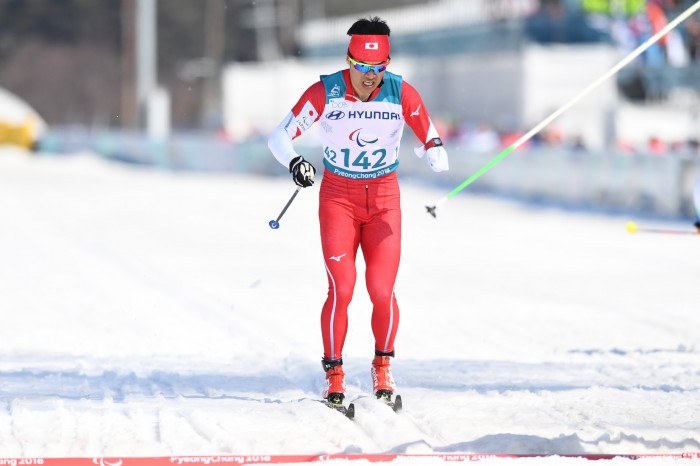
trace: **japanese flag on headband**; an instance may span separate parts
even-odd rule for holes
[[[389,37],[386,35],[356,35],[351,35],[349,47],[350,54],[355,60],[365,62],[384,62],[389,58],[390,50]]]

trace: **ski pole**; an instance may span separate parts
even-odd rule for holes
[[[299,192],[302,186],[298,186],[289,200],[284,207],[276,219],[270,220],[269,224],[270,228],[275,229],[279,229],[279,221],[282,217],[293,201]]]
[[[565,104],[546,118],[527,133],[495,157],[488,162],[470,177],[442,198],[434,206],[426,206],[427,212],[436,218],[436,208],[457,194],[468,186],[512,152],[523,144],[544,128],[548,124],[567,110],[605,81],[614,75],[621,69],[689,17],[700,8],[700,0],[698,0],[664,27],[620,61],[608,71]]]
[[[658,228],[642,227],[638,226],[636,222],[632,221],[628,221],[626,225],[626,231],[629,233],[651,233],[664,234],[687,235],[700,235],[700,231],[679,229],[675,228]]]

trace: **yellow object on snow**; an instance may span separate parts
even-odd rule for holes
[[[4,89],[0,88],[0,145],[10,145],[17,146],[28,149],[33,149],[46,131],[47,125],[34,109],[21,99],[15,95]]]

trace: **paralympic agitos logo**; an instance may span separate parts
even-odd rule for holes
[[[355,142],[359,147],[364,147],[369,144],[373,144],[378,141],[378,137],[370,134],[361,135],[362,128],[358,128],[349,134],[348,139]]]

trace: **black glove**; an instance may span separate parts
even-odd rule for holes
[[[289,170],[295,183],[299,186],[304,187],[309,187],[313,185],[316,170],[312,165],[301,156],[298,156],[291,160],[289,166]]]

